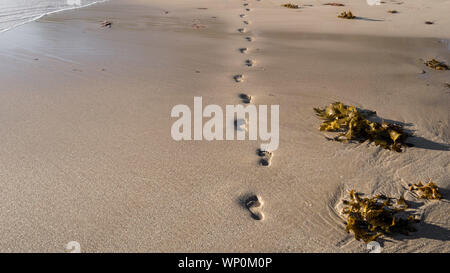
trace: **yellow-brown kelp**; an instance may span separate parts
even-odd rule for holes
[[[283,4],[282,7],[284,7],[294,9],[298,9],[299,7],[299,6],[295,4],[287,3],[288,4]]]
[[[379,195],[369,198],[363,198],[352,190],[349,193],[351,201],[343,200],[344,207],[342,213],[347,216],[346,231],[347,233],[353,232],[356,240],[362,240],[366,243],[374,240],[383,235],[398,233],[407,235],[411,232],[416,231],[412,225],[415,221],[413,216],[411,215],[406,219],[400,218],[397,213],[405,211],[408,207],[406,200],[402,197],[398,198],[396,204],[393,203],[394,198],[387,197],[383,195]]]
[[[385,122],[380,123],[369,121],[361,111],[354,107],[345,105],[340,102],[331,103],[326,109],[314,108],[314,109],[319,117],[324,120],[319,128],[321,131],[342,132],[333,139],[336,141],[346,141],[357,140],[362,142],[368,140],[384,148],[400,152],[405,144],[406,134],[401,126],[396,125]]]
[[[430,180],[427,184],[423,185],[422,182],[420,182],[416,184],[411,185],[409,188],[410,191],[416,191],[420,193],[419,198],[426,199],[433,199],[438,200],[442,199],[442,197],[441,193],[439,193],[437,185]]]
[[[349,19],[353,19],[357,17],[355,16],[354,16],[350,10],[348,12],[344,11],[339,14],[338,17],[338,18]]]
[[[448,65],[442,62],[435,59],[431,59],[431,60],[425,62],[425,65],[436,70],[449,70],[450,68]]]

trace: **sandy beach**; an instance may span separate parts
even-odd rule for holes
[[[280,6],[289,1],[269,0],[112,0],[83,8],[55,13],[0,34],[0,181],[0,252],[66,252],[66,243],[78,241],[83,252],[366,252],[366,244],[345,231],[345,216],[341,214],[342,203],[351,189],[371,195],[403,196],[414,205],[420,219],[415,233],[381,238],[383,252],[450,252],[450,114],[450,71],[431,70],[423,61],[435,58],[450,64],[450,0],[385,1],[382,5],[370,6],[365,1],[340,0],[345,6],[327,6],[325,0],[290,1],[299,4],[298,10]],[[257,151],[262,141],[175,141],[171,135],[171,128],[176,119],[171,117],[171,108],[182,103],[193,108],[195,96],[202,97],[204,105],[234,105],[242,103],[241,93],[252,95],[254,105],[279,105],[279,147],[273,153],[270,166],[261,166]],[[407,140],[412,145],[399,154],[368,143],[343,143],[327,140],[313,109],[336,101],[375,111],[381,119],[401,123],[415,134]],[[435,182],[443,195],[442,200],[423,200],[408,192],[408,185],[430,179]],[[258,221],[244,204],[247,196],[258,195],[265,202],[259,209],[264,218]],[[337,14],[350,9],[357,17],[353,20],[340,19]],[[106,20],[112,22],[111,28],[100,26]],[[236,82],[236,75],[243,75],[242,82]]]

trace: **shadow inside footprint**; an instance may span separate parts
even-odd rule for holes
[[[272,152],[259,149],[257,151],[258,156],[261,156],[260,163],[262,166],[267,166],[267,167],[271,165],[271,161],[273,156],[273,153]]]

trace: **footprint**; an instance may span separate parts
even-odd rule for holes
[[[257,152],[260,157],[261,157],[260,164],[263,166],[267,166],[267,167],[271,165],[271,161],[272,161],[273,154],[272,152],[259,149],[258,148]]]
[[[239,75],[236,75],[233,77],[236,82],[243,82],[244,78],[245,77],[241,74],[237,74]]]
[[[253,40],[253,38],[249,36],[245,38],[248,42],[252,42]]]
[[[238,32],[243,33],[247,32],[246,31],[246,29],[244,28],[240,28],[239,27]]]
[[[251,23],[248,21],[243,21],[244,24],[249,25]]]
[[[246,66],[252,67],[254,65],[254,61],[250,59],[247,59],[245,62]]]
[[[239,48],[240,53],[244,54],[248,52],[248,48]]]
[[[247,131],[248,125],[248,120],[246,119],[237,119],[234,121],[235,129],[238,131]]]
[[[254,218],[256,220],[262,220],[264,219],[264,215],[262,211],[262,208],[264,203],[261,197],[257,195],[250,195],[245,202],[245,205],[247,209],[251,212],[252,218]]]
[[[248,6],[248,3],[244,3],[243,6]]]
[[[238,96],[242,99],[242,102],[247,104],[252,103],[254,98],[250,95],[249,95],[242,93]]]
[[[245,11],[250,12],[251,10],[252,9],[246,8]]]

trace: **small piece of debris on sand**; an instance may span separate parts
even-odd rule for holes
[[[357,16],[354,16],[350,10],[348,12],[344,11],[339,14],[338,17],[338,18],[349,19],[353,19]]]
[[[282,7],[293,9],[299,9],[299,6],[295,4],[287,3],[288,4],[283,4]]]

